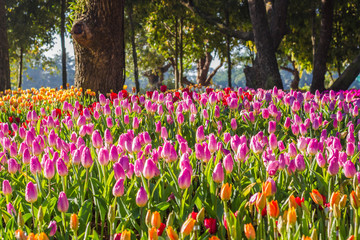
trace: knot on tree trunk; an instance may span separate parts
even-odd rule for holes
[[[73,39],[80,45],[87,48],[91,48],[92,42],[92,34],[88,26],[84,21],[80,20],[76,22],[75,22],[72,27],[71,32]]]

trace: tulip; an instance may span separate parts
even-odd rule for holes
[[[217,228],[216,219],[214,218],[208,218],[204,219],[204,227],[207,229],[209,229],[209,233],[211,234],[215,234],[217,232]]]
[[[334,204],[337,205],[339,204],[341,197],[339,192],[333,192],[330,199],[330,205],[332,208]]]
[[[271,182],[265,181],[267,182],[263,183],[262,188],[262,193],[263,193],[265,197],[271,196],[272,194],[272,186]]]
[[[103,141],[101,136],[99,132],[97,131],[99,130],[95,130],[92,134],[92,143],[94,147],[99,149],[100,148],[103,146]]]
[[[321,206],[324,204],[323,196],[317,191],[319,190],[313,189],[311,193],[310,194],[311,197],[315,203]]]
[[[257,209],[261,211],[262,210],[263,210],[266,205],[266,198],[265,194],[262,193],[258,193],[255,205],[256,205]]]
[[[224,183],[226,184],[223,184],[221,188],[220,197],[222,201],[229,201],[231,197],[232,191],[232,185],[228,183]]]
[[[146,190],[145,191],[144,187],[140,187],[140,189],[138,190],[136,198],[136,202],[137,206],[142,207],[144,207],[146,204],[148,200],[148,198]]]
[[[290,207],[287,213],[287,220],[288,224],[293,225],[296,223],[297,217],[296,213],[295,208],[292,207],[291,209]]]
[[[278,144],[276,136],[274,133],[271,133],[269,137],[269,143],[270,149],[275,150],[278,146]]]
[[[12,189],[10,184],[8,180],[4,180],[2,184],[2,191],[5,196],[8,196],[12,194]]]
[[[127,230],[124,230],[121,235],[121,236],[120,240],[131,240],[131,232]]]
[[[234,132],[237,128],[237,123],[235,118],[232,118],[231,121],[231,127]]]
[[[124,193],[124,180],[123,178],[119,178],[115,184],[113,188],[112,192],[115,197],[121,197]]]
[[[354,191],[352,191],[349,198],[350,198],[350,202],[353,208],[357,210],[360,206],[360,201],[357,195]]]
[[[85,147],[82,152],[81,157],[81,162],[83,166],[83,167],[87,169],[91,167],[93,163],[93,161],[90,150],[89,148]]]
[[[295,159],[295,165],[297,170],[300,171],[300,172],[305,170],[306,168],[306,166],[303,155],[299,154],[298,154]]]
[[[156,173],[157,167],[155,163],[154,163],[152,159],[147,159],[145,163],[145,165],[143,169],[143,176],[147,179],[149,180],[150,179],[154,177]]]
[[[221,183],[224,179],[224,172],[221,162],[219,162],[214,169],[212,176],[214,182],[219,183]]]
[[[224,167],[227,174],[231,173],[233,170],[233,168],[234,164],[233,159],[231,154],[227,154],[229,155],[226,155],[223,161]]]
[[[150,240],[158,240],[157,229],[154,227],[150,229],[149,228],[148,233],[149,237],[147,238]]]
[[[352,142],[348,142],[346,146],[346,154],[349,156],[353,156],[355,151],[355,144]]]
[[[41,172],[41,165],[37,156],[33,156],[30,160],[30,171],[33,175],[37,175],[36,174]]]
[[[60,192],[57,205],[57,208],[59,212],[65,213],[67,212],[69,207],[69,203],[66,195],[64,192]]]
[[[191,183],[191,173],[189,169],[187,168],[185,168],[180,174],[178,180],[178,182],[180,189],[186,189],[190,187]]]
[[[328,167],[328,172],[331,176],[335,176],[338,173],[339,169],[339,165],[337,161],[338,160],[331,160]]]
[[[107,149],[108,148],[103,147],[101,148],[100,149],[98,155],[98,160],[100,164],[100,165],[104,166],[108,166],[107,165],[110,159],[109,158],[109,153]]]
[[[71,214],[70,221],[70,229],[75,232],[77,231],[79,227],[79,223],[78,216],[75,214]]]
[[[37,200],[38,196],[37,189],[35,185],[31,182],[29,182],[26,187],[25,192],[25,200],[30,203],[34,203]]]
[[[253,240],[257,237],[256,236],[255,230],[252,224],[250,222],[249,224],[245,224],[244,227],[244,231],[245,235],[247,238],[248,239]]]
[[[205,139],[204,128],[201,124],[200,128],[199,126],[196,132],[196,141],[199,142],[203,141]]]
[[[276,218],[279,216],[279,212],[280,212],[277,200],[274,200],[268,203],[268,209],[267,211],[271,217]]]
[[[196,221],[192,218],[188,218],[184,223],[182,226],[181,230],[181,234],[185,237],[189,235],[192,231],[194,227]]]
[[[166,231],[168,236],[170,240],[178,240],[179,238],[177,232],[171,227],[173,226],[168,226]]]
[[[57,230],[57,225],[56,221],[50,221],[48,228],[49,229],[50,229],[49,235],[50,237],[55,235],[55,234]]]
[[[345,177],[349,178],[353,178],[355,175],[357,171],[356,170],[354,163],[352,161],[348,160],[349,161],[346,161],[343,167],[343,170]]]
[[[15,159],[11,158],[8,161],[8,171],[10,174],[14,174],[18,171],[19,167],[19,165]]]
[[[156,229],[158,229],[160,227],[161,223],[161,218],[159,212],[155,211],[156,212],[152,213],[151,222],[151,226],[155,228]]]
[[[66,165],[62,159],[60,158],[56,161],[56,165],[57,169],[59,175],[63,177],[67,175],[68,173],[68,169]]]

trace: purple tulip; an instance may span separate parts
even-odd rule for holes
[[[60,158],[58,160],[57,158],[56,165],[57,171],[59,175],[63,177],[67,175],[68,173],[68,169],[64,161]]]
[[[339,165],[337,160],[331,160],[328,167],[328,173],[333,176],[334,176],[338,173],[339,169]]]
[[[136,202],[137,206],[142,207],[143,207],[147,204],[148,198],[146,190],[145,191],[144,187],[140,187],[140,188],[137,193],[136,200]]]
[[[231,173],[233,170],[234,162],[231,154],[227,154],[229,155],[226,155],[223,161],[224,167],[227,174]]]
[[[274,150],[278,147],[277,138],[275,134],[273,133],[271,133],[269,137],[269,143],[270,149]]]
[[[232,118],[231,121],[231,127],[234,132],[237,128],[237,122],[235,118]]]
[[[318,143],[317,139],[311,139],[309,142],[307,149],[307,153],[311,155],[315,155],[318,151]]]
[[[36,173],[41,173],[42,167],[41,169],[41,165],[37,156],[33,156],[30,160],[30,172],[34,175],[38,174]]]
[[[275,132],[276,130],[276,122],[274,121],[269,121],[268,126],[268,133],[270,134]]]
[[[306,168],[306,166],[303,155],[299,154],[298,154],[295,159],[295,165],[297,170],[301,172],[305,170]]]
[[[204,128],[201,124],[201,126],[199,126],[196,132],[196,141],[199,142],[203,141],[205,138],[204,132]]]
[[[37,200],[38,196],[36,185],[35,185],[31,182],[29,182],[26,187],[25,192],[25,200],[30,203],[34,203]]]
[[[57,208],[59,212],[65,213],[67,212],[69,207],[69,203],[66,195],[64,192],[60,192],[57,204]]]
[[[224,171],[222,165],[222,164],[220,161],[215,167],[212,175],[213,181],[217,183],[221,183],[224,179]]]
[[[124,193],[124,180],[123,178],[119,178],[115,184],[112,190],[113,195],[116,197],[121,197]]]
[[[326,160],[324,158],[322,153],[318,152],[316,155],[316,160],[319,166],[319,167],[323,168],[325,166],[326,162]]]
[[[355,151],[355,144],[352,142],[348,142],[346,146],[346,154],[349,156],[353,156]]]
[[[356,169],[354,163],[352,161],[348,160],[349,161],[346,161],[343,167],[343,170],[345,177],[349,178],[353,178],[356,173]]]
[[[85,147],[82,152],[81,157],[81,162],[84,168],[90,168],[92,166],[93,162],[93,161],[90,150],[88,147]]]
[[[10,184],[8,180],[4,180],[2,184],[2,191],[5,196],[11,195],[12,193],[12,189]]]
[[[179,176],[178,181],[178,182],[180,189],[186,189],[190,187],[191,183],[191,173],[189,169],[187,168],[186,168],[182,171],[181,172]]]
[[[143,175],[146,179],[150,179],[154,177],[156,172],[157,167],[155,163],[154,163],[152,159],[148,159],[146,160],[142,173],[143,171]]]
[[[109,161],[109,153],[107,149],[108,148],[102,147],[104,148],[100,148],[98,155],[98,160],[101,165],[106,166],[107,166],[107,165]]]
[[[267,166],[266,170],[269,174],[271,176],[275,175],[279,167],[279,162],[277,161],[271,161]]]
[[[96,129],[92,134],[92,143],[94,147],[99,149],[100,148],[103,146],[103,142],[102,138],[100,134]]]
[[[54,162],[50,159],[46,160],[45,159],[44,166],[44,171],[43,173],[45,178],[50,179],[54,178],[55,172]]]
[[[14,174],[18,171],[19,167],[19,165],[15,159],[11,158],[8,161],[8,171],[10,174]]]
[[[49,229],[50,229],[49,235],[50,237],[55,235],[55,234],[57,230],[57,225],[56,221],[50,221],[48,228]]]

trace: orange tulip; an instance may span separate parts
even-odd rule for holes
[[[155,227],[157,229],[160,227],[161,223],[161,218],[159,212],[155,211],[152,215],[151,222],[152,227]]]
[[[248,237],[246,238],[252,240],[256,238],[256,236],[254,228],[252,224],[250,222],[249,224],[245,224],[244,227],[245,236]]]
[[[181,233],[185,236],[189,235],[192,231],[196,221],[192,218],[188,218],[182,226],[181,231]]]
[[[287,213],[287,222],[292,225],[296,223],[297,217],[296,213],[295,208],[292,207],[291,209],[290,207]]]
[[[43,232],[39,234],[37,234],[35,235],[35,239],[38,240],[49,240],[48,236]]]
[[[302,239],[303,240],[312,240],[311,237],[307,236],[304,236],[303,234]]]
[[[276,218],[279,216],[279,212],[280,212],[277,200],[274,200],[268,203],[268,212],[271,217]]]
[[[173,226],[168,226],[166,232],[167,230],[167,234],[170,240],[178,240],[179,238],[177,232],[171,227]]]
[[[28,237],[27,236],[27,240],[35,240],[35,234],[34,233],[30,233]]]
[[[70,226],[71,230],[76,231],[78,230],[79,226],[78,216],[75,214],[71,214],[70,221]]]
[[[352,235],[346,240],[354,240],[355,239],[354,235]]]
[[[266,197],[271,196],[272,194],[272,187],[271,182],[267,181],[264,184],[263,182],[262,188],[262,192],[265,196]]]
[[[18,240],[26,240],[26,237],[24,233],[21,229],[19,229],[15,231],[15,238]]]
[[[354,209],[358,209],[360,205],[360,201],[354,191],[352,191],[350,195],[350,202],[351,204]]]
[[[315,203],[322,206],[323,204],[323,199],[322,195],[317,191],[319,190],[313,189],[311,193],[310,194],[311,197]]]
[[[348,195],[343,195],[340,200],[339,205],[340,203],[340,207],[341,209],[345,207],[346,206],[347,196]]]
[[[257,197],[256,202],[255,204],[258,209],[261,210],[266,206],[266,196],[264,194],[260,193],[258,193]]]
[[[131,238],[131,232],[127,230],[124,230],[121,235],[121,236],[120,240],[130,240]]]
[[[340,197],[341,197],[339,192],[333,192],[330,199],[330,204],[331,208],[334,204],[337,205],[338,205],[340,201]]]
[[[225,201],[229,201],[231,197],[232,191],[232,185],[228,183],[226,183],[222,185],[220,194],[221,200]]]
[[[289,208],[293,208],[292,207],[296,209],[298,205],[297,204],[294,196],[292,194],[289,198]]]
[[[152,240],[158,240],[157,229],[155,227],[151,227],[153,228],[149,229],[149,238],[147,239]]]
[[[208,239],[210,240],[220,240],[217,236],[213,236]]]

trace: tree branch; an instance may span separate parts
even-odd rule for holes
[[[338,79],[334,82],[330,88],[330,89],[335,90],[335,91],[348,89],[349,87],[356,78],[360,73],[360,53],[353,61],[344,71]]]
[[[216,26],[221,33],[230,35],[232,37],[243,40],[248,41],[253,41],[254,39],[253,32],[244,32],[232,29],[228,27],[224,24],[216,17],[202,11],[193,4],[192,0],[188,0],[188,1],[184,0],[180,0],[180,3],[189,9],[190,11],[204,19],[207,23]]]
[[[205,82],[205,86],[209,85],[211,80],[215,75],[220,68],[222,67],[223,63],[222,61],[218,67],[217,67],[210,73]]]

